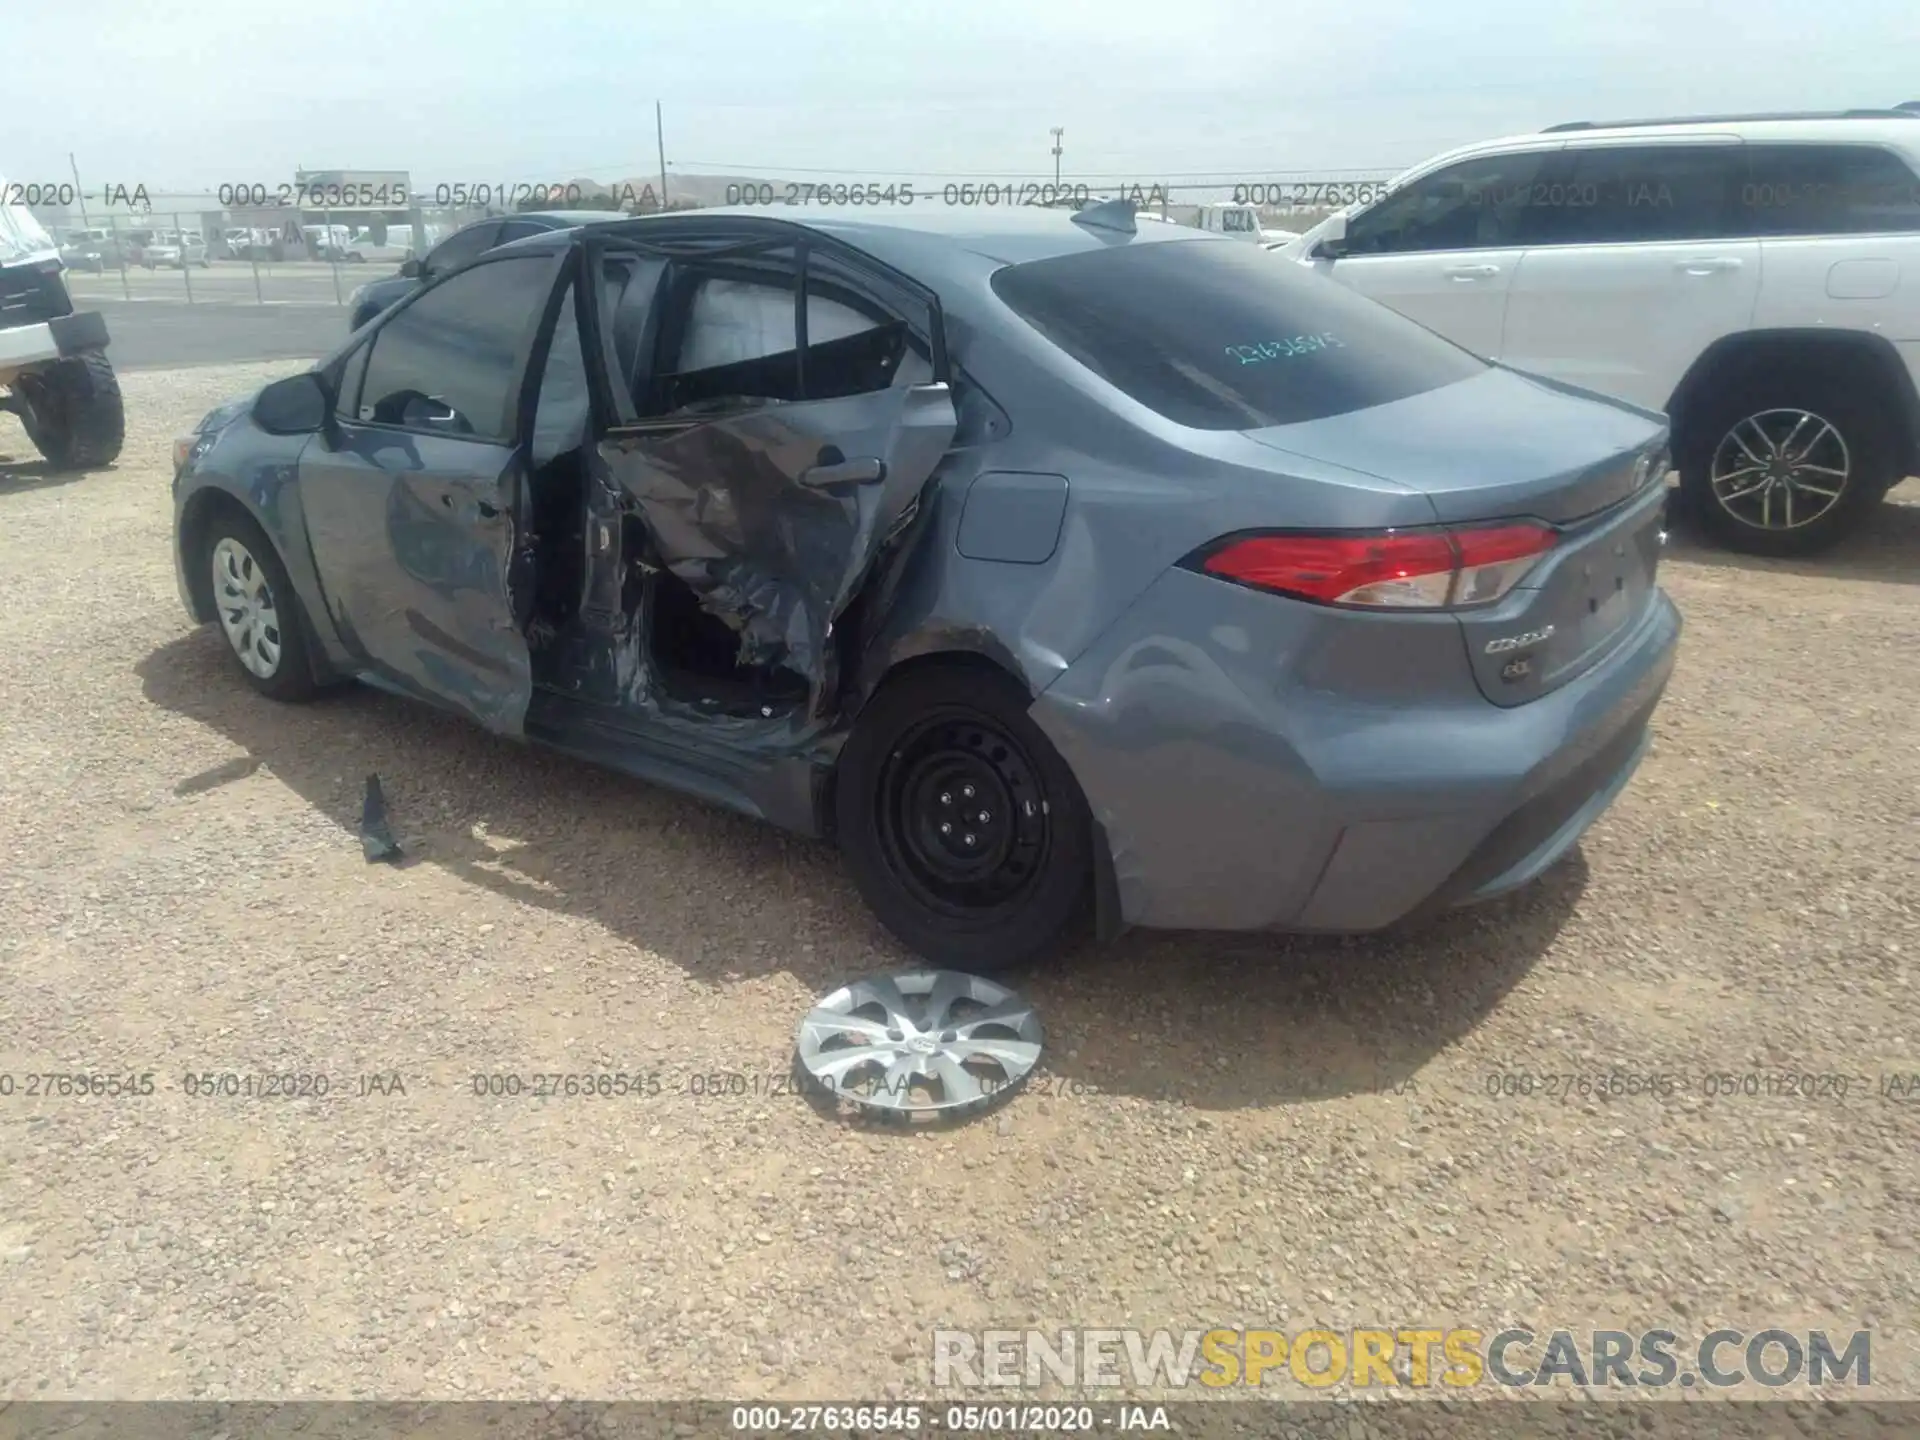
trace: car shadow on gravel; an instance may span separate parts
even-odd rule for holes
[[[1858,531],[1824,553],[1802,558],[1770,558],[1728,551],[1709,539],[1676,507],[1669,558],[1712,568],[1742,571],[1751,575],[1784,574],[1820,579],[1837,579],[1913,585],[1920,584],[1920,481],[1908,481],[1895,497],[1875,508]]]
[[[222,735],[245,754],[199,774],[162,777],[184,802],[264,769],[340,829],[342,846],[356,849],[366,773],[381,773],[408,864],[433,865],[509,899],[587,920],[711,987],[770,973],[789,973],[808,993],[820,994],[862,973],[918,963],[885,935],[855,895],[833,848],[570,758],[517,745],[427,706],[353,686],[301,707],[279,706],[253,693],[234,671],[218,635],[206,628],[166,642],[136,666],[148,701]],[[1555,941],[1587,882],[1579,852],[1519,895],[1379,936],[1334,938],[1131,932],[1105,947],[1088,944],[1053,962],[1001,976],[1035,1001],[1049,1032],[1042,1086],[1057,1097],[1114,1092],[1220,1110],[1369,1092],[1410,1092],[1425,1061],[1475,1028]],[[367,884],[380,886],[388,871],[369,866]]]
[[[58,487],[79,482],[88,478],[92,471],[53,471],[44,460],[25,460],[0,450],[0,496]]]
[[[1590,876],[1579,847],[1536,883],[1509,897],[1372,935],[1328,937],[1134,931],[1107,947],[1085,946],[1059,964],[998,978],[1020,987],[1040,1009],[1049,1030],[1046,1090],[1067,1100],[1080,1093],[1122,1094],[1222,1110],[1368,1093],[1419,1094],[1418,1073],[1431,1058],[1472,1032],[1548,951],[1574,912]]]

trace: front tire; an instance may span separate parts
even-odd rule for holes
[[[864,709],[840,758],[834,785],[838,839],[857,889],[884,925],[910,949],[942,966],[977,973],[993,972],[1041,958],[1062,948],[1088,917],[1092,869],[1091,821],[1085,799],[1070,768],[1027,713],[1029,700],[1011,678],[973,666],[943,665],[918,668],[885,685]]]
[[[1806,556],[1826,550],[1859,527],[1898,477],[1898,437],[1890,420],[1891,408],[1873,389],[1812,368],[1782,367],[1750,375],[1713,393],[1689,421],[1679,456],[1682,499],[1694,520],[1714,541],[1734,551],[1776,557]]]
[[[225,508],[205,526],[199,561],[209,580],[217,622],[233,658],[249,684],[260,693],[280,702],[298,702],[311,698],[319,688],[312,675],[307,630],[293,586],[274,547],[255,521],[236,511]]]
[[[111,363],[103,351],[89,350],[20,376],[16,386],[25,402],[21,417],[29,438],[54,471],[98,469],[114,462],[123,446],[125,421],[122,396]]]

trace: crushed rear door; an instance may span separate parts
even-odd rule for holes
[[[602,459],[650,527],[661,563],[692,590],[704,607],[739,631],[742,665],[782,665],[808,679],[818,710],[833,680],[828,641],[835,620],[860,588],[885,541],[911,512],[953,439],[957,419],[948,385],[929,382],[834,399],[769,403],[708,422],[683,416],[612,432],[601,446]]]

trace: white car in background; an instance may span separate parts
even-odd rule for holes
[[[362,230],[348,241],[342,249],[341,258],[348,263],[380,262],[397,264],[403,262],[413,254],[410,227],[402,225],[388,228],[385,240],[375,241],[372,230]]]
[[[1499,364],[1669,414],[1683,504],[1725,547],[1768,555],[1808,555],[1830,546],[1872,516],[1887,491],[1920,468],[1920,103],[1888,109],[1568,124],[1452,150],[1405,173],[1383,196],[1327,218],[1282,252]]]
[[[210,268],[211,261],[204,237],[196,231],[158,230],[142,250],[141,263],[146,269],[169,268],[185,269],[191,266]]]

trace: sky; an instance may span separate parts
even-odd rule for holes
[[[16,183],[68,181],[70,151],[89,192],[109,183],[172,190],[289,181],[295,167],[410,170],[414,185],[615,179],[657,172],[654,105],[662,104],[666,154],[672,171],[844,180],[1051,179],[1051,126],[1063,127],[1062,177],[1107,183],[1391,172],[1453,145],[1566,120],[1709,111],[1883,106],[1920,98],[1920,5],[1914,0],[1846,0],[1821,8],[1796,0],[1559,0],[1338,0],[1306,5],[1257,0],[981,0],[937,6],[850,0],[709,0],[672,6],[636,0],[463,0],[193,0],[7,0],[8,54],[71,59],[7,68],[0,117],[0,172]]]

